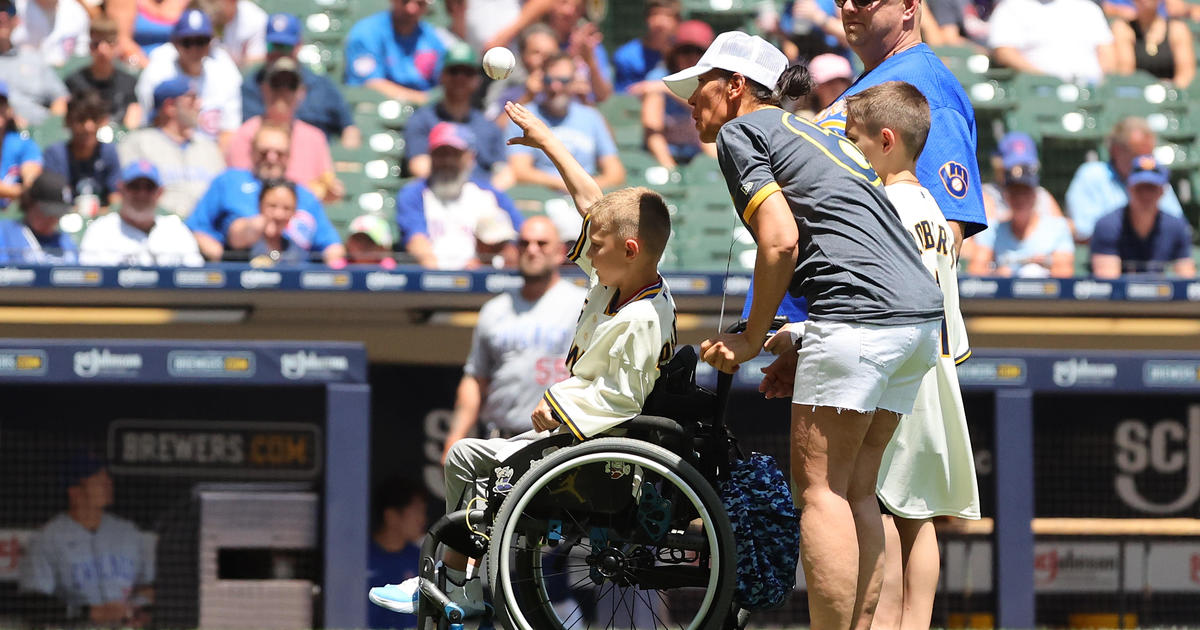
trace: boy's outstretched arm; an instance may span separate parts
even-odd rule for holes
[[[526,107],[518,103],[506,102],[505,111],[509,117],[525,134],[521,137],[510,138],[506,143],[510,145],[519,144],[542,150],[558,169],[570,193],[581,216],[585,216],[588,209],[603,196],[602,190],[592,177],[570,153],[566,147],[551,131],[544,122],[539,119]]]

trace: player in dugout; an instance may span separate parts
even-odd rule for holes
[[[150,623],[149,606],[153,603],[155,568],[153,555],[147,548],[143,535],[132,522],[106,512],[114,499],[113,483],[104,460],[89,451],[80,451],[69,457],[63,469],[68,509],[49,520],[31,540],[27,554],[21,561],[20,584],[27,621],[38,627],[78,624],[91,627],[142,628]]]

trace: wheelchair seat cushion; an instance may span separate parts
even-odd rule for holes
[[[793,502],[788,482],[771,456],[754,452],[749,458],[731,462],[729,478],[721,483],[721,497],[733,526],[737,552],[737,578],[736,601],[744,608],[752,610],[779,607],[794,588],[800,537],[798,514]]]

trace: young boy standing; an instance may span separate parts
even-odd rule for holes
[[[903,417],[883,456],[877,484],[877,494],[885,512],[886,543],[884,584],[876,617],[885,627],[928,628],[938,579],[939,554],[931,517],[945,515],[971,519],[980,518],[979,497],[972,452],[955,365],[968,359],[970,352],[959,306],[954,235],[932,195],[919,183],[914,170],[930,129],[930,110],[924,95],[911,84],[892,80],[846,98],[847,137],[856,143],[884,181],[887,196],[914,237],[924,263],[943,289],[945,310],[938,361],[921,384],[912,414]]]
[[[597,436],[638,415],[657,379],[660,367],[672,357],[676,340],[674,302],[657,269],[670,232],[670,217],[664,200],[648,188],[626,188],[606,195],[542,121],[522,105],[507,103],[506,114],[525,134],[508,142],[542,149],[557,167],[584,220],[581,234],[569,256],[589,277],[589,289],[566,362],[570,377],[550,387],[531,415],[533,430],[509,439],[464,439],[455,443],[445,458],[446,511],[466,508],[472,501],[487,499],[486,483],[491,471],[513,453],[552,432],[568,431],[581,440]],[[469,614],[483,610],[482,586],[478,577],[467,579],[468,556],[449,548],[443,560],[447,570],[449,597]],[[419,598],[419,577],[394,585],[372,588],[369,597],[374,603],[399,612],[413,613]]]

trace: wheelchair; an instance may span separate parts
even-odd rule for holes
[[[442,544],[475,558],[485,557],[492,615],[480,622],[480,629],[495,625],[510,630],[570,630],[576,628],[679,628],[685,630],[725,630],[745,627],[749,614],[734,603],[737,558],[733,530],[716,487],[726,475],[735,443],[722,418],[732,376],[720,373],[716,393],[695,384],[696,349],[685,345],[666,365],[640,414],[605,436],[579,441],[569,433],[552,435],[523,447],[492,471],[486,508],[454,511],[433,524],[422,549],[421,592],[417,608],[419,630],[458,630],[464,627],[463,611],[445,596],[446,577],[435,555]]]

